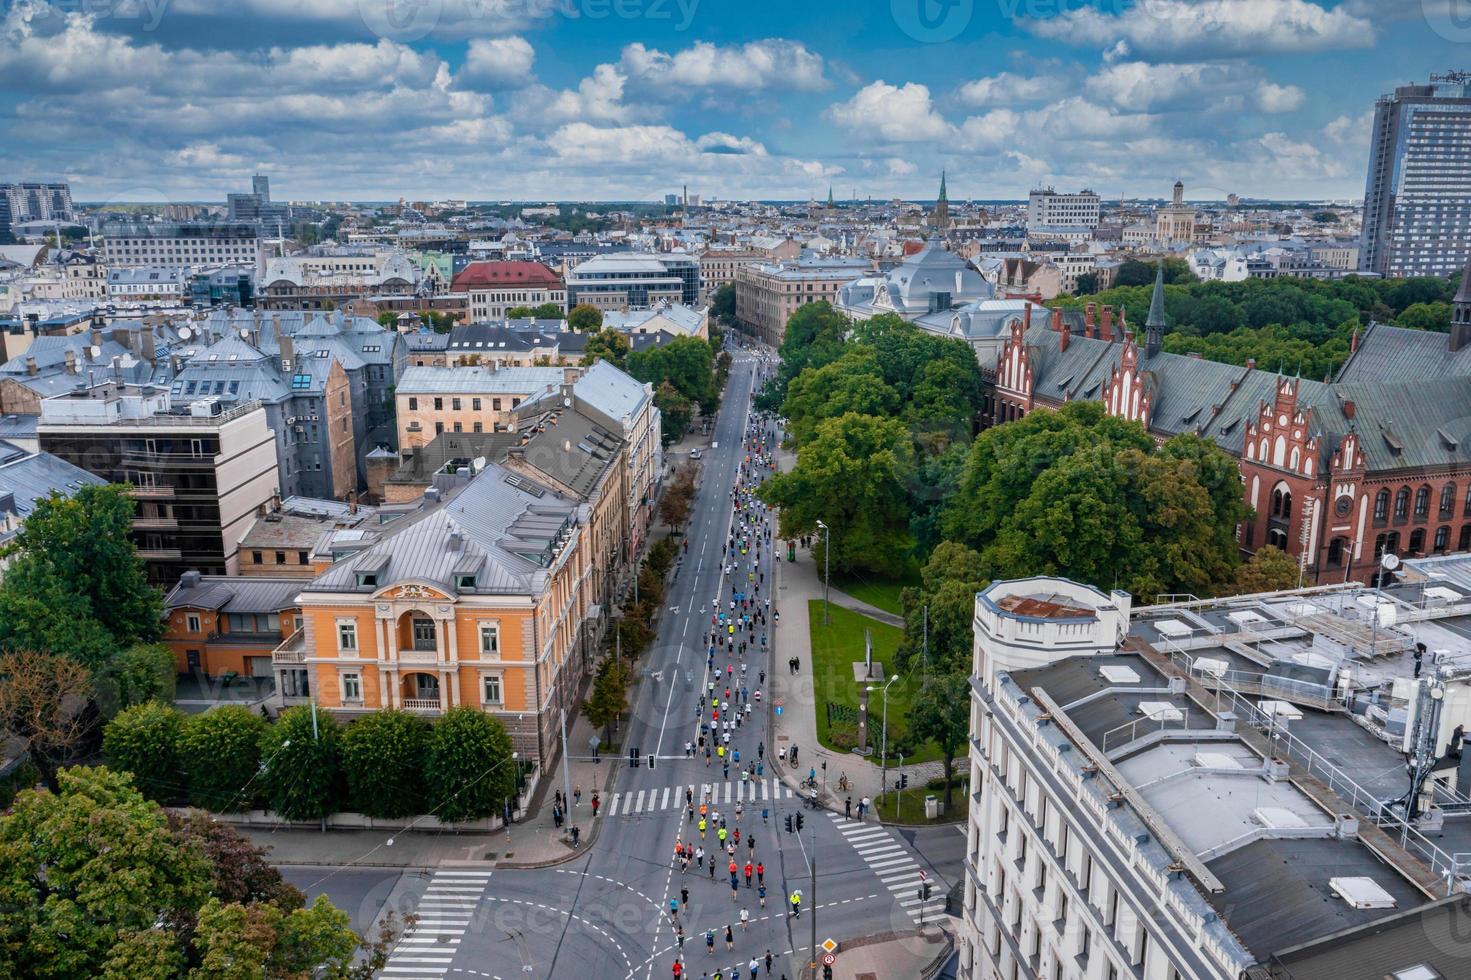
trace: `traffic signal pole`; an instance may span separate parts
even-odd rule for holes
[[[817,935],[816,924],[817,890],[815,836],[816,821],[813,821],[812,840],[812,852],[810,862],[810,887],[812,898],[812,907],[810,911],[811,922],[810,931],[810,958],[812,974],[815,980],[818,960],[816,936]]]

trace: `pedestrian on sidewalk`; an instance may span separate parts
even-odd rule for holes
[[[851,819],[852,813],[852,800],[850,795],[845,798],[845,819]]]
[[[597,816],[600,805],[600,800],[598,792],[594,791],[591,798],[591,805],[594,818]]]
[[[582,793],[580,785],[575,786],[573,791],[574,799],[574,805],[580,805],[580,801]]]
[[[767,975],[770,976],[773,961],[773,957],[770,949],[768,948],[765,955],[764,961]]]
[[[553,820],[555,829],[560,829],[562,825],[562,817],[560,807],[554,804],[552,811]]]

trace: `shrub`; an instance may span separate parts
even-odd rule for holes
[[[248,808],[259,793],[257,777],[260,762],[259,745],[267,723],[252,710],[238,705],[227,705],[187,718],[180,734],[178,754],[193,804],[209,810],[230,811]]]
[[[153,700],[171,704],[176,690],[177,670],[174,654],[166,645],[156,644],[136,644],[122,651],[99,672],[96,678],[97,699],[105,717],[109,717],[126,708]]]
[[[126,708],[117,714],[105,727],[102,746],[104,756],[109,767],[131,773],[136,787],[145,796],[157,802],[164,802],[180,798],[185,790],[178,771],[178,748],[185,717],[171,706],[153,701]]]
[[[343,733],[341,752],[350,805],[355,810],[371,817],[391,819],[413,815],[425,810],[424,761],[430,726],[425,719],[400,710],[388,710],[367,715],[351,723]]]
[[[499,813],[503,804],[514,795],[516,774],[510,737],[498,720],[474,708],[461,706],[449,709],[430,731],[425,754],[425,780],[431,812],[442,821],[456,823],[482,818]]]
[[[319,819],[340,808],[343,792],[340,752],[341,728],[333,717],[319,711],[314,719],[312,706],[297,706],[284,711],[275,724],[267,727],[259,740],[262,764],[261,789],[272,810],[289,820]]]

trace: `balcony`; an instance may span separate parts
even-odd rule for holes
[[[132,519],[131,527],[138,530],[176,530],[179,525],[177,519],[169,518],[139,518]]]
[[[273,664],[303,664],[307,653],[304,629],[298,629],[272,651],[272,658]]]
[[[420,711],[437,711],[441,710],[441,702],[437,699],[428,699],[406,698],[402,700],[402,706],[405,710]]]
[[[182,560],[182,553],[180,548],[153,548],[139,547],[136,552],[138,557],[144,560],[167,561],[171,560],[175,561]]]
[[[171,498],[175,493],[175,487],[171,485],[161,485],[145,486],[133,485],[130,489],[130,495],[135,498],[148,499]]]

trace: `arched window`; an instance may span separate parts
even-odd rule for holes
[[[1439,510],[1442,515],[1448,515],[1453,510],[1456,488],[1455,483],[1447,483],[1443,488],[1440,499],[1440,503]]]
[[[1457,550],[1463,552],[1471,550],[1471,525],[1466,525],[1461,528],[1458,539]]]
[[[1279,528],[1272,528],[1268,530],[1267,539],[1267,543],[1283,550],[1287,549],[1287,535],[1285,531]]]
[[[1424,550],[1425,538],[1425,530],[1422,528],[1417,528],[1411,534],[1409,538],[1409,554],[1422,554]]]
[[[1423,486],[1416,491],[1414,514],[1416,518],[1423,518],[1427,516],[1429,511],[1430,489],[1428,486]]]
[[[1382,533],[1376,536],[1374,548],[1374,560],[1379,560],[1384,554],[1387,541],[1387,536]],[[1466,529],[1471,532],[1471,525]]]
[[[1330,566],[1338,566],[1342,564],[1344,552],[1344,538],[1340,537],[1334,537],[1330,542],[1327,561]]]
[[[1400,535],[1398,531],[1393,531],[1388,534],[1385,547],[1388,552],[1397,555],[1401,554],[1400,543]]]
[[[1388,516],[1389,496],[1389,491],[1385,489],[1381,489],[1375,497],[1373,517],[1375,521],[1382,521],[1386,520]]]
[[[1408,515],[1408,511],[1410,492],[1407,488],[1403,488],[1395,494],[1394,511],[1394,517],[1397,519],[1405,519]]]
[[[1450,530],[1448,526],[1441,525],[1436,531],[1434,541],[1434,552],[1438,554],[1445,553],[1448,547],[1449,537]]]

